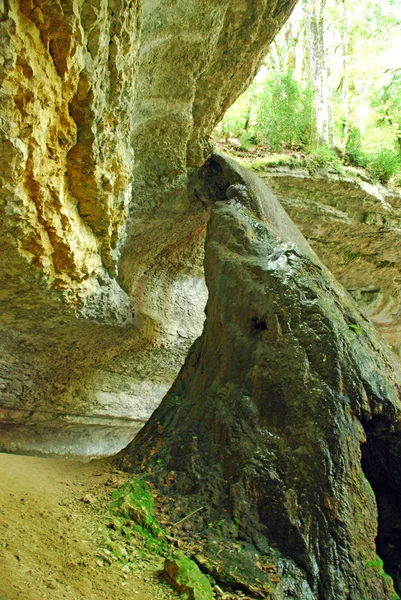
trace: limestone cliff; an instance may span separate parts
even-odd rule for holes
[[[208,137],[213,126],[252,78],[272,38],[289,14],[296,0],[177,0],[1,0],[0,5],[0,173],[1,320],[0,409],[1,449],[97,453],[115,451],[120,436],[122,445],[149,416],[173,380],[191,342],[201,331],[206,293],[203,277],[203,243],[210,205],[194,197],[187,183],[209,152]],[[102,442],[108,433],[112,440],[107,451]]]
[[[232,585],[245,584],[259,597],[335,600],[387,600],[394,587],[376,556],[377,506],[379,511],[378,549],[398,584],[401,551],[399,542],[400,442],[399,364],[380,337],[319,260],[285,212],[260,181],[220,155],[211,156],[208,139],[212,128],[254,75],[273,37],[291,11],[296,0],[0,0],[0,211],[0,304],[0,451],[99,456],[121,449],[144,423],[171,385],[194,339],[201,334],[207,292],[203,274],[204,242],[209,218],[205,263],[209,297],[206,325],[169,394],[133,446],[120,458],[129,466],[140,463],[175,480],[178,493],[185,491],[188,503],[206,496],[212,521],[221,522],[227,537],[244,542],[244,571],[227,570]],[[207,536],[207,559],[213,572],[215,540]],[[201,531],[209,513],[198,517]],[[263,555],[263,562],[254,562],[255,551]],[[224,556],[232,563],[231,547]]]

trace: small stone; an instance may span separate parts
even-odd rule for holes
[[[90,495],[91,494],[87,494],[81,498],[82,503],[83,502],[91,505],[96,502],[96,498]]]

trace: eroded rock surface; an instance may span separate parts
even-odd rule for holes
[[[331,600],[386,600],[394,595],[393,585],[384,568],[397,578],[400,553],[396,499],[401,490],[398,456],[401,433],[400,372],[398,362],[377,332],[310,249],[274,197],[257,179],[228,160],[219,158],[225,182],[229,176],[226,201],[216,202],[207,230],[205,268],[209,297],[203,334],[194,344],[174,385],[136,439],[119,458],[119,464],[152,473],[168,497],[179,495],[171,506],[173,513],[186,502],[184,514],[203,506],[191,525],[206,555],[214,557],[203,564],[217,579],[235,587],[236,562],[244,584],[259,597]],[[377,502],[367,476],[377,492],[379,507],[379,546],[385,564],[376,556]],[[228,541],[228,550],[220,548],[222,534]],[[216,536],[211,538],[210,525],[216,528]],[[224,565],[224,551],[231,561]]]
[[[54,432],[60,429],[60,452],[79,452],[79,430],[82,423],[82,447],[96,455],[107,452],[100,439],[111,436],[115,417],[120,431],[143,424],[171,384],[191,342],[201,331],[206,293],[203,277],[203,243],[210,207],[188,192],[188,181],[209,151],[207,139],[211,129],[253,76],[272,38],[289,14],[296,0],[175,1],[137,0],[10,0],[0,2],[0,72],[1,94],[0,123],[0,245],[2,256],[0,271],[1,331],[0,396],[2,449],[57,452]]]
[[[401,195],[399,191],[386,188],[349,172],[342,175],[321,170],[312,175],[304,170],[279,167],[267,170],[262,175],[275,192],[281,203],[320,257],[334,275],[350,293],[379,330],[396,353],[401,356],[401,306],[400,302],[401,270]]]

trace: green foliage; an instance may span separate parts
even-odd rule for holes
[[[241,141],[241,149],[244,150],[248,150],[253,146],[254,146],[258,145],[259,141],[260,141],[253,131],[251,130],[246,130],[239,138],[240,143]]]
[[[335,151],[325,146],[322,146],[317,148],[309,153],[309,160],[307,165],[309,169],[315,167],[322,168],[327,167],[331,167],[340,174],[343,174],[343,163],[339,156],[337,155]]]
[[[259,107],[257,113],[255,129],[265,137],[272,150],[276,151],[284,147],[306,147],[310,143],[312,126],[312,97],[310,87],[303,91],[291,72],[287,73],[273,73],[265,80],[259,100]]]
[[[223,119],[220,126],[220,130],[223,136],[228,137],[240,137],[244,131],[244,129],[246,122],[246,116],[231,116],[228,112]]]
[[[384,184],[388,183],[400,170],[401,162],[400,154],[391,148],[386,148],[377,151],[371,155],[367,157],[367,167],[374,177]]]
[[[375,179],[383,183],[401,184],[401,69],[393,57],[400,53],[399,26],[401,22],[401,0],[357,0],[352,3],[346,0],[344,5],[333,0],[327,0],[325,20],[330,65],[327,74],[331,84],[331,110],[334,123],[335,146],[341,148],[341,153],[323,147],[313,148],[312,135],[314,122],[310,67],[305,53],[304,36],[299,34],[305,26],[305,13],[294,11],[291,26],[284,29],[274,40],[274,50],[267,55],[264,69],[250,87],[229,110],[219,126],[219,133],[226,137],[239,138],[239,154],[248,152],[255,157],[254,146],[260,145],[271,152],[283,152],[294,149],[307,154],[303,166],[312,171],[317,168],[333,168],[342,175],[344,165],[367,169]],[[261,164],[259,158],[252,165],[253,170],[262,170],[270,164]],[[344,21],[343,8],[348,16]]]
[[[360,328],[357,324],[350,324],[349,327],[352,331],[358,335],[361,335],[362,333],[361,329]]]
[[[217,128],[217,132],[227,138],[232,137],[240,138],[243,134],[247,133],[250,128],[250,124],[252,107],[255,102],[255,95],[257,91],[257,86],[253,83],[237,100],[232,107],[228,110]],[[254,134],[249,132],[250,137]],[[246,144],[246,137],[243,143]]]
[[[358,167],[366,167],[367,163],[367,158],[366,153],[363,152],[362,147],[363,137],[359,127],[356,126],[352,123],[348,123],[348,137],[346,141],[345,151],[346,157],[350,163]]]
[[[364,7],[364,17],[361,21],[359,26],[361,35],[366,39],[373,39],[376,43],[385,47],[388,39],[388,32],[393,28],[399,28],[400,22],[394,9],[399,2],[392,0],[382,1],[384,0],[368,0]]]

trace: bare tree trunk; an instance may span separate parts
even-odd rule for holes
[[[276,72],[278,72],[282,71],[283,67],[283,58],[280,53],[277,44],[273,41],[270,45],[268,51],[268,56],[270,60],[272,70]]]
[[[325,37],[325,24],[324,13],[326,0],[306,0],[304,5],[305,15],[305,27],[310,69],[312,78],[314,112],[315,126],[314,139],[316,146],[329,146],[333,145],[332,136],[330,133],[330,123],[331,99],[329,93],[326,44]]]
[[[349,120],[349,45],[348,22],[346,3],[346,1],[342,0],[343,14],[343,69],[344,73],[343,78],[343,116],[344,120],[343,133],[343,139],[344,149],[346,148],[348,140]]]
[[[326,71],[327,75],[326,82],[327,80],[326,92],[326,96],[328,115],[328,144],[330,148],[335,147],[336,143],[334,129],[334,117],[332,107],[332,103],[331,99],[332,97],[331,74],[331,65],[328,54],[328,47],[327,43],[325,48],[326,52],[325,56],[326,60]]]

